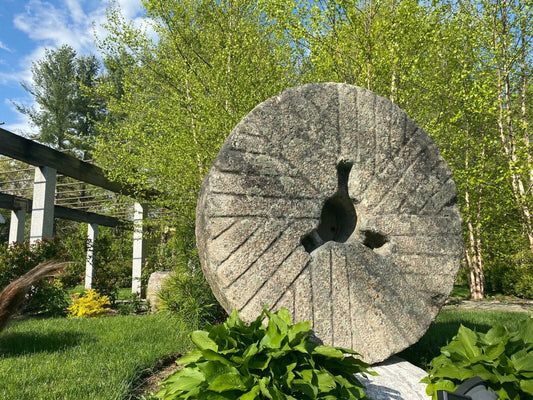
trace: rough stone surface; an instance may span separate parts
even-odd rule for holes
[[[384,360],[414,343],[424,334],[452,289],[462,252],[461,221],[456,201],[457,192],[450,170],[430,137],[393,103],[364,89],[345,84],[328,83],[307,85],[287,90],[257,106],[231,132],[203,183],[198,205],[196,235],[202,267],[216,297],[227,311],[237,308],[244,320],[254,320],[266,303],[272,309],[289,308],[295,321],[310,320],[317,335],[327,344],[356,349],[370,363]]]
[[[158,312],[160,305],[160,300],[158,295],[164,281],[170,276],[171,272],[169,271],[156,271],[150,275],[147,286],[146,300],[150,303],[152,313],[153,312]]]
[[[425,371],[396,356],[394,356],[382,363],[372,366],[372,369],[378,373],[378,376],[357,377],[365,387],[366,394],[370,399],[377,400],[430,400],[432,396],[428,396],[425,391],[426,385],[419,381],[427,375]]]

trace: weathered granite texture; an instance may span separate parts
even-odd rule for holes
[[[361,376],[356,376],[365,387],[365,391],[368,397],[373,400],[430,400],[431,396],[427,395],[425,391],[426,385],[419,381],[427,375],[425,371],[406,361],[395,355],[389,359],[381,363],[372,366],[373,370],[378,373],[378,377],[369,375],[365,378]]]
[[[171,271],[156,271],[151,274],[148,281],[147,287],[146,298],[150,305],[152,314],[159,311],[161,300],[160,302],[159,293],[165,280],[170,277]]]
[[[327,344],[348,347],[362,353],[369,363],[378,362],[414,343],[424,334],[451,290],[459,265],[462,250],[461,221],[456,201],[457,192],[449,169],[431,138],[393,103],[364,89],[345,84],[311,84],[287,90],[257,106],[231,132],[203,183],[197,209],[197,242],[203,270],[218,300],[227,311],[237,308],[245,321],[254,319],[266,303],[273,309],[288,307],[295,321],[310,320],[317,335]]]

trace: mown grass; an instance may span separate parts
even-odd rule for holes
[[[446,345],[456,334],[461,324],[471,329],[481,332],[485,332],[495,325],[500,324],[511,326],[516,326],[520,321],[530,318],[529,313],[511,312],[467,311],[460,311],[442,310],[423,337],[418,342],[399,354],[399,356],[424,369],[434,357],[440,354],[440,348]]]
[[[34,399],[119,400],[129,400],[137,381],[157,365],[158,361],[172,354],[183,353],[189,350],[190,344],[188,337],[191,327],[172,319],[157,315],[108,317],[93,319],[33,319],[15,322],[0,335],[0,400]],[[531,316],[526,313],[485,312],[468,311],[442,311],[421,340],[399,355],[424,369],[431,359],[439,354],[440,348],[448,343],[462,324],[478,331],[485,331],[497,323],[512,325]]]
[[[186,352],[190,346],[187,336],[190,331],[189,327],[175,320],[155,315],[129,316],[107,317],[95,319],[54,319],[17,321],[0,335],[0,399],[5,400],[59,399],[98,400],[128,399],[134,385],[141,375],[155,366],[159,360],[169,355]]]

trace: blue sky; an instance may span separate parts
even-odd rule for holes
[[[107,34],[102,26],[105,21],[106,9],[109,5],[109,0],[0,0],[0,122],[6,123],[2,127],[19,134],[24,135],[35,132],[35,128],[31,127],[28,118],[16,111],[12,101],[28,106],[33,104],[32,98],[20,85],[21,80],[31,84],[31,64],[43,57],[46,48],[55,49],[67,44],[71,46],[80,54],[96,54],[95,35],[102,39]],[[145,23],[142,14],[141,0],[116,0],[125,18],[134,21],[137,26]]]

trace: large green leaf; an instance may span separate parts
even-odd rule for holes
[[[523,372],[521,371],[529,372],[533,372],[533,352],[528,353],[524,350],[522,350],[510,357],[512,363],[518,372]]]
[[[456,379],[460,381],[463,381],[475,375],[470,368],[459,367],[451,363],[446,364],[448,365],[443,365],[439,367],[437,371],[432,375],[439,378],[447,378]]]
[[[264,370],[269,364],[272,358],[270,355],[264,354],[257,354],[249,360],[247,364],[249,369],[257,369]]]
[[[305,335],[309,333],[311,327],[311,323],[308,321],[301,321],[303,322],[299,322],[293,326],[289,329],[288,334],[289,341],[292,345],[296,343],[292,343],[296,340],[300,340],[302,335]]]
[[[281,308],[275,315],[276,315],[276,317],[283,321],[287,327],[291,325],[292,323],[289,310],[286,308]]]
[[[326,372],[320,372],[316,374],[316,375],[318,379],[318,383],[319,391],[323,393],[326,393],[332,390],[336,387],[336,383],[334,377],[330,374]]]
[[[458,341],[462,346],[465,352],[464,354],[466,358],[472,359],[481,355],[481,350],[477,346],[477,337],[476,333],[469,329],[461,325],[458,332],[457,337]],[[455,349],[459,349],[459,346],[455,348]],[[450,348],[450,346],[447,347]]]
[[[203,373],[196,369],[191,369],[187,368],[177,372],[174,376],[170,381],[174,390],[181,391],[189,391],[195,388],[205,381]]]
[[[331,346],[328,346],[320,345],[316,347],[315,347],[311,354],[317,354],[333,358],[341,359],[345,358],[343,352]]]
[[[505,343],[500,341],[501,342],[494,345],[489,345],[484,348],[484,352],[488,359],[489,360],[497,360],[505,351]]]
[[[315,399],[318,393],[318,389],[316,385],[314,385],[309,381],[302,379],[294,379],[291,384],[291,389],[296,392],[298,392],[304,395],[309,399]]]
[[[482,340],[484,344],[491,345],[497,345],[504,344],[507,340],[508,337],[505,327],[501,325],[497,325],[489,330],[485,335],[481,335]]]
[[[227,373],[216,376],[215,378],[209,381],[210,382],[207,389],[213,391],[220,393],[221,392],[235,390],[239,390],[243,391],[248,389],[247,388],[241,376],[238,372],[233,372],[231,373]]]
[[[259,350],[257,343],[253,343],[247,347],[242,356],[243,356],[243,360],[246,362],[247,361],[253,356],[257,354]]]
[[[255,385],[247,392],[240,396],[237,400],[255,400],[259,395],[261,390],[259,384]]]
[[[229,366],[224,364],[217,361],[205,361],[207,362],[198,363],[197,365],[198,369],[202,372],[205,377],[205,380],[209,382],[221,375],[230,374],[238,374],[239,372],[235,367]]]
[[[270,319],[268,326],[267,334],[263,338],[260,342],[260,346],[270,348],[279,349],[283,340],[286,336],[278,331],[277,325]]]
[[[238,313],[236,309],[233,309],[233,310],[229,317],[226,321],[224,325],[228,328],[232,328],[236,326],[242,326],[243,324],[242,320],[238,317]]]
[[[211,350],[217,353],[218,349],[218,345],[209,337],[209,332],[203,331],[195,331],[190,334],[191,339],[196,346],[201,350]]]
[[[212,350],[208,349],[204,350],[201,350],[202,355],[205,360],[216,361],[229,366],[235,365],[232,362],[225,357]]]
[[[530,395],[533,395],[533,379],[528,379],[530,380],[521,380],[520,383],[520,388],[526,393]]]
[[[202,353],[200,350],[196,349],[196,350],[191,351],[183,356],[177,360],[177,364],[182,365],[184,365],[196,362],[201,359],[202,359]]]
[[[520,324],[520,327],[518,331],[518,338],[527,344],[533,344],[533,319],[528,319]]]

